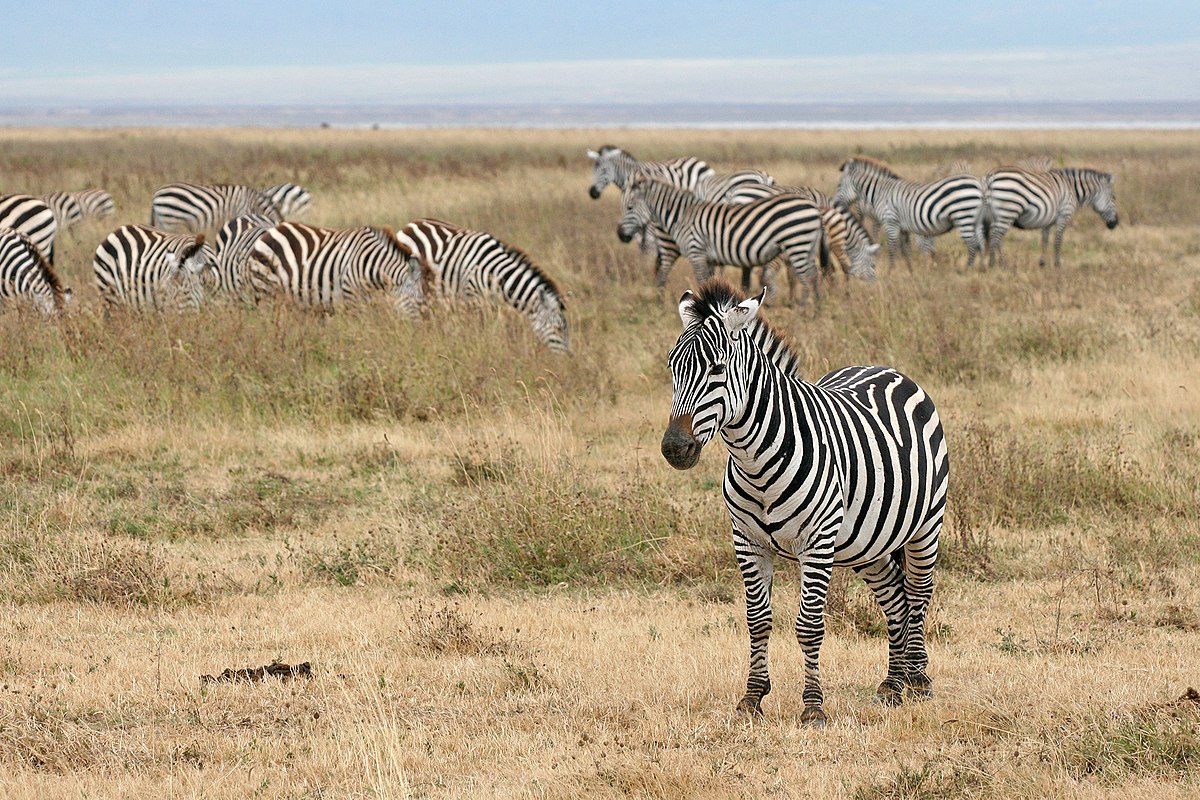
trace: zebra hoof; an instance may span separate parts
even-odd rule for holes
[[[932,698],[933,696],[931,679],[922,671],[918,670],[906,674],[904,681],[906,690],[912,699],[917,700],[927,700]]]
[[[875,698],[876,702],[882,705],[894,707],[900,705],[903,701],[904,685],[898,677],[888,676],[879,686],[876,692]]]
[[[827,719],[821,706],[806,706],[803,711],[800,720],[802,725],[809,728],[822,729],[826,727],[827,723]]]
[[[747,715],[754,718],[760,718],[764,715],[761,706],[761,696],[745,695],[737,705],[736,711]]]

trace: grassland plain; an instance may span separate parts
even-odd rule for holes
[[[179,131],[0,130],[0,190],[38,192],[100,184],[115,194],[121,221],[145,221],[152,191],[169,180],[298,181],[313,190],[317,224],[398,224],[429,214],[487,230],[527,250],[566,291],[574,355],[556,359],[537,349],[524,323],[503,312],[442,313],[411,323],[376,307],[325,319],[282,308],[210,308],[186,317],[102,315],[90,278],[91,253],[110,226],[86,226],[63,237],[59,268],[76,292],[76,311],[55,325],[13,313],[0,318],[0,778],[3,797],[519,797],[1184,798],[1200,792],[1200,707],[1182,694],[1200,682],[1200,228],[1200,135],[1193,132]],[[671,397],[665,357],[679,330],[674,308],[657,305],[648,258],[616,241],[617,196],[589,200],[586,149],[608,141],[648,158],[697,153],[719,168],[762,167],[782,181],[834,189],[839,161],[854,151],[880,156],[914,177],[963,159],[978,171],[1034,154],[1114,171],[1122,225],[1111,233],[1088,211],[1068,230],[1062,270],[1037,268],[1037,235],[1015,232],[1009,242],[1010,270],[966,273],[963,247],[943,238],[940,257],[829,293],[823,309],[769,308],[768,316],[793,336],[809,377],[848,363],[888,363],[916,377],[938,401],[951,449],[952,491],[930,626],[935,701],[888,710],[870,703],[886,659],[881,619],[863,587],[841,575],[835,582],[822,661],[831,727],[819,733],[799,727],[801,654],[789,630],[799,588],[792,569],[779,578],[772,692],[757,723],[733,714],[745,677],[746,629],[719,486],[724,457],[715,444],[691,473],[671,471],[657,452]],[[255,685],[201,684],[199,675],[276,660],[313,662],[313,680]],[[683,263],[672,273],[671,296],[688,285]]]

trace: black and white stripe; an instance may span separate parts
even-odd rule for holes
[[[210,291],[214,296],[251,303],[257,300],[252,274],[253,247],[265,232],[275,227],[276,221],[261,215],[246,215],[235,218],[224,224],[218,234],[215,250],[215,268],[210,274]]]
[[[229,220],[239,216],[254,214],[265,216],[279,222],[283,219],[278,208],[262,190],[247,186],[234,184],[214,184],[174,183],[163,186],[154,193],[151,206],[150,225],[163,230],[177,232],[189,232],[214,231]]]
[[[968,250],[968,268],[972,266],[981,246],[976,235],[976,219],[982,203],[983,192],[982,181],[970,175],[957,175],[924,183],[916,183],[901,178],[885,164],[867,157],[854,157],[841,164],[842,175],[834,199],[834,203],[847,206],[857,202],[864,213],[878,219],[884,228],[888,246],[889,264],[894,266],[896,251],[900,249],[911,269],[911,260],[906,233],[927,237],[939,235],[956,227]]]
[[[205,235],[173,234],[139,225],[128,224],[116,229],[99,245],[94,256],[93,265],[96,286],[102,298],[110,305],[165,311],[180,311],[198,308],[204,299],[203,275],[214,266],[215,254],[205,242]]]
[[[420,258],[426,271],[431,294],[446,299],[472,301],[482,300],[499,301],[512,307],[529,319],[535,337],[551,351],[564,352],[569,351],[569,334],[564,301],[555,283],[522,251],[484,232],[470,230],[436,219],[420,219],[403,226],[397,237]]]
[[[815,254],[822,230],[821,210],[808,199],[797,195],[781,194],[741,205],[707,203],[696,199],[693,194],[662,182],[639,176],[631,181],[624,194],[624,213],[618,228],[618,236],[626,242],[652,225],[660,231],[660,252],[656,276],[659,289],[663,288],[673,262],[682,254],[691,264],[697,282],[709,280],[716,264],[743,268],[743,284],[748,284],[750,269],[766,265],[778,256],[784,256],[795,279],[817,292]]]
[[[46,257],[50,264],[54,264],[54,246],[58,225],[53,209],[41,199],[32,196],[15,194],[17,195],[0,195],[0,229],[10,229],[18,231],[29,237],[38,247]]]
[[[8,307],[30,305],[45,316],[55,315],[64,309],[71,296],[71,290],[63,287],[57,275],[41,250],[28,236],[16,230],[6,229],[0,231],[0,312]]]
[[[987,243],[989,265],[994,265],[997,255],[1003,265],[1003,240],[1010,227],[1025,229],[1040,229],[1042,233],[1039,266],[1045,266],[1050,229],[1055,228],[1054,266],[1061,267],[1061,249],[1064,232],[1077,210],[1085,206],[1091,206],[1112,230],[1119,222],[1115,201],[1113,174],[1088,168],[1068,168],[1043,170],[1018,167],[1002,167],[989,172],[984,181],[985,202],[979,216],[977,236]]]
[[[252,277],[257,295],[281,295],[304,306],[332,310],[367,301],[374,294],[386,295],[396,309],[410,316],[416,316],[424,299],[420,263],[389,228],[366,226],[344,229],[320,228],[293,222],[283,222],[262,233],[253,245]]]
[[[48,205],[54,214],[59,232],[68,230],[81,222],[84,218],[84,211],[74,194],[63,192],[53,192],[42,195],[40,199]]]
[[[111,194],[101,189],[92,188],[73,192],[72,195],[80,205],[85,219],[103,219],[115,215],[115,205]]]
[[[587,156],[593,161],[593,175],[588,194],[594,199],[598,199],[606,185],[613,183],[623,191],[635,175],[643,174],[693,192],[703,180],[712,180],[716,172],[703,161],[694,157],[680,157],[664,161],[641,161],[621,148],[606,144],[597,151],[587,150]]]
[[[283,183],[261,189],[264,193],[276,207],[283,218],[292,219],[302,216],[309,210],[312,200],[310,192],[305,188],[293,183]]]
[[[710,282],[696,295],[686,292],[678,305],[684,330],[669,356],[673,387],[671,418],[660,449],[668,462],[679,470],[694,467],[705,444],[719,435],[729,453],[723,491],[732,524],[734,552],[743,576],[750,641],[749,676],[739,710],[761,715],[761,700],[771,689],[767,660],[768,640],[772,629],[771,588],[777,557],[801,565],[800,609],[794,625],[805,661],[802,723],[825,724],[818,652],[824,636],[823,616],[832,566],[850,567],[868,583],[888,618],[889,654],[887,674],[876,695],[888,705],[901,702],[907,690],[919,698],[931,695],[924,627],[946,498],[949,467],[942,427],[932,401],[916,383],[892,369],[859,366],[840,369],[811,384],[798,377],[795,356],[766,322],[757,317],[761,297],[745,301],[722,282]]]

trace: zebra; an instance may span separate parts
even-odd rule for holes
[[[390,228],[367,226],[343,229],[320,228],[295,222],[282,222],[263,232],[252,247],[251,278],[257,295],[273,294],[285,296],[302,305],[331,311],[349,305],[366,301],[371,293],[385,292],[397,310],[413,318],[419,313],[424,294],[420,262]]]
[[[252,187],[234,184],[215,184],[173,183],[159,188],[154,194],[151,205],[150,226],[168,231],[192,233],[217,229],[225,222],[235,217],[248,214],[260,214],[280,223],[283,218],[277,206],[263,191]]]
[[[78,224],[84,219],[84,212],[82,206],[74,194],[63,192],[51,192],[40,197],[41,200],[49,206],[54,214],[57,225],[59,231],[66,231]]]
[[[115,205],[111,194],[101,189],[92,188],[73,192],[72,195],[80,205],[85,219],[101,219],[115,215]]]
[[[41,199],[27,195],[13,194],[15,195],[0,195],[0,229],[8,228],[19,231],[29,237],[42,252],[50,264],[54,265],[54,244],[58,226],[53,209]]]
[[[821,210],[807,199],[797,195],[782,194],[740,205],[709,203],[698,200],[689,192],[644,176],[638,176],[631,181],[625,192],[624,213],[618,227],[618,238],[627,242],[652,224],[664,231],[657,268],[657,285],[661,293],[671,266],[683,254],[691,264],[697,283],[709,279],[716,263],[743,268],[743,284],[749,284],[749,270],[756,266],[764,266],[780,255],[785,255],[794,278],[810,287],[819,301],[819,288],[815,278],[814,254],[822,232]]]
[[[673,387],[670,419],[660,447],[668,464],[683,471],[698,463],[703,446],[719,434],[729,453],[722,490],[731,520],[734,552],[743,577],[750,648],[748,680],[738,711],[761,716],[763,698],[771,689],[767,659],[772,620],[771,593],[775,557],[800,564],[801,598],[795,628],[805,661],[802,724],[825,725],[818,659],[824,632],[823,614],[833,565],[851,567],[871,588],[886,615],[889,641],[887,675],[877,689],[877,700],[890,705],[902,703],[906,691],[917,698],[932,697],[924,628],[945,505],[949,471],[945,438],[933,402],[916,383],[893,369],[867,366],[844,367],[810,384],[799,375],[798,356],[758,313],[763,295],[746,300],[725,283],[713,281],[683,295],[678,306],[684,329],[668,358]]]
[[[262,191],[276,207],[284,218],[290,219],[304,215],[310,207],[312,200],[310,192],[305,188],[293,183],[284,183],[261,189]]]
[[[757,170],[741,170],[730,173],[706,175],[701,177],[696,186],[692,191],[698,199],[709,202],[718,202],[738,204],[752,201],[760,198],[761,187],[774,187],[775,179],[767,173]]]
[[[991,171],[984,180],[984,203],[977,222],[977,237],[987,245],[989,266],[994,266],[997,254],[1003,267],[1003,240],[1010,226],[1022,229],[1042,229],[1039,266],[1044,267],[1051,226],[1055,230],[1054,265],[1061,268],[1061,249],[1064,232],[1079,207],[1091,206],[1104,221],[1110,231],[1118,225],[1114,188],[1114,175],[1089,168],[1069,168],[1042,170],[1017,167],[1001,167]]]
[[[6,229],[0,231],[0,309],[27,300],[44,316],[53,316],[64,310],[71,298],[72,292],[63,285],[41,249],[26,235],[16,230]]]
[[[251,274],[251,267],[254,245],[265,232],[275,227],[276,222],[264,215],[245,215],[226,222],[218,233],[215,249],[215,269],[206,275],[211,277],[210,291],[216,295],[252,303],[258,300]]]
[[[894,266],[896,252],[899,248],[911,270],[911,258],[905,232],[927,237],[936,236],[956,227],[968,248],[968,268],[972,267],[980,249],[975,223],[982,202],[983,188],[979,179],[969,175],[956,175],[924,183],[915,183],[901,178],[886,165],[874,159],[859,156],[848,159],[839,167],[842,174],[833,201],[841,206],[857,202],[864,211],[880,221],[886,233],[890,266]]]
[[[470,230],[444,221],[426,218],[410,222],[399,231],[398,237],[423,263],[431,293],[447,299],[472,301],[487,299],[504,302],[526,316],[530,321],[535,338],[553,352],[565,353],[570,349],[568,325],[563,297],[556,285],[524,252],[484,232]]]
[[[645,174],[688,190],[695,190],[702,180],[710,180],[717,174],[706,162],[694,157],[680,157],[661,162],[653,161],[641,161],[621,148],[605,144],[599,151],[587,150],[586,154],[593,163],[593,175],[588,194],[594,199],[599,199],[603,190],[609,183],[614,183],[621,191],[625,190],[631,178],[638,174]]]
[[[136,224],[126,224],[113,231],[97,248],[93,262],[95,284],[101,296],[110,307],[121,306],[169,311],[180,311],[198,308],[204,299],[203,275],[214,266],[215,255],[202,234],[174,234]]]

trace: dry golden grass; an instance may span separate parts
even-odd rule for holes
[[[79,306],[59,325],[11,314],[0,318],[0,791],[4,797],[767,797],[1194,797],[1200,783],[1200,707],[1174,700],[1200,681],[1200,231],[1200,135],[1144,132],[128,131],[0,130],[0,168],[8,188],[34,192],[102,185],[116,196],[120,221],[143,221],[153,189],[170,180],[298,181],[313,190],[317,224],[398,224],[426,214],[489,230],[526,250],[566,291],[574,355],[553,359],[535,346],[525,324],[505,313],[442,314],[415,324],[373,307],[327,320],[287,310],[216,308],[178,318],[96,314],[89,261],[105,227],[85,227],[64,237],[60,264]],[[800,649],[788,632],[798,593],[794,571],[782,571],[766,718],[753,723],[732,713],[745,679],[746,631],[719,488],[724,456],[715,445],[691,473],[671,471],[657,453],[671,394],[664,358],[679,328],[674,308],[658,306],[647,260],[615,239],[616,195],[589,201],[586,150],[608,141],[648,158],[695,152],[720,168],[763,167],[782,181],[834,188],[839,161],[852,152],[872,153],[919,177],[960,159],[978,170],[1038,154],[1115,171],[1122,226],[1110,233],[1087,211],[1067,233],[1062,271],[1036,268],[1036,235],[1013,234],[1010,272],[965,273],[962,245],[943,238],[940,259],[829,293],[823,310],[770,308],[770,319],[792,334],[810,377],[846,363],[889,363],[916,377],[938,401],[951,450],[952,492],[931,621],[935,701],[888,710],[870,702],[886,660],[878,612],[861,584],[836,579],[822,661],[831,728],[819,733],[799,727]],[[199,675],[274,661],[312,661],[316,678],[284,684],[201,684]],[[689,281],[680,263],[670,285],[676,295]]]

